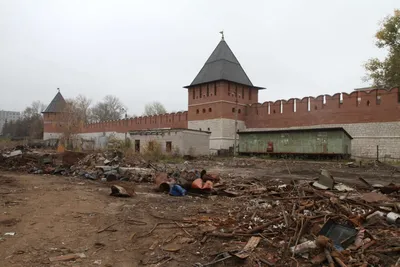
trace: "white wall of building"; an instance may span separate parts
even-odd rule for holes
[[[182,129],[161,129],[157,130],[141,131],[136,131],[137,134],[132,135],[128,133],[126,135],[131,141],[133,149],[135,145],[135,140],[140,140],[141,152],[143,152],[149,141],[157,141],[160,145],[162,151],[166,153],[166,142],[172,142],[172,149],[171,153],[175,153],[183,155],[192,155],[194,156],[205,155],[209,154],[210,133],[204,132],[194,131]],[[77,134],[73,141],[74,145],[86,149],[106,149],[111,138],[118,140],[125,140],[125,133],[109,132],[97,132],[95,133],[87,133]],[[60,138],[63,135],[59,133],[44,133],[44,140]]]
[[[144,151],[148,148],[148,144],[151,140],[157,142],[160,146],[163,153],[166,153],[167,146],[167,142],[171,142],[172,147],[171,152],[182,155],[193,155],[191,156],[208,155],[209,153],[209,139],[210,135],[208,133],[204,132],[193,131],[181,129],[162,130],[158,130],[154,130],[144,131],[137,131],[130,135],[130,137],[133,147],[135,146],[135,141],[138,140],[140,141],[140,152]]]
[[[188,128],[196,130],[202,129],[204,131],[211,131],[210,142],[209,147],[212,153],[216,153],[217,150],[224,149],[228,149],[234,145],[234,138],[235,120],[231,119],[219,119],[204,120],[190,121],[188,123]],[[238,124],[237,129],[240,131],[245,130],[246,128],[244,121],[237,120]],[[237,141],[239,138],[237,135]]]
[[[43,135],[43,140],[55,139],[59,139],[62,135],[61,133],[54,133],[44,132]]]
[[[290,127],[298,129],[323,127],[343,127],[353,138],[351,145],[351,153],[354,158],[376,158],[377,154],[377,146],[379,146],[379,155],[380,159],[400,159],[400,122],[383,122],[381,123],[364,123],[342,124],[318,125],[303,127]],[[173,146],[178,147],[181,153],[188,153],[189,149],[194,150],[196,154],[202,154],[215,153],[220,149],[228,149],[234,145],[234,125],[235,121],[230,119],[214,119],[212,120],[188,121],[189,129],[199,130],[200,128],[207,131],[209,127],[211,134],[191,131],[179,130],[179,134],[168,137],[156,137],[157,140],[164,142],[163,149],[165,149],[165,143],[167,139],[172,142]],[[113,136],[123,141],[125,137],[124,133],[109,132],[101,133],[89,133],[79,134],[78,136],[86,140],[95,140],[95,149],[99,149],[107,147],[108,137]],[[250,131],[254,130],[259,131],[268,129],[260,128],[246,129],[243,121],[238,121],[238,129],[241,131]],[[58,138],[62,135],[58,133],[44,133],[44,140]],[[146,138],[156,138],[155,137],[141,137],[141,140],[147,140]],[[269,131],[278,128],[268,128]],[[208,143],[208,150],[204,149]],[[136,137],[129,137],[133,140]],[[204,135],[208,136],[205,139]]]

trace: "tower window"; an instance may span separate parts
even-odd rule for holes
[[[368,107],[369,105],[370,107],[370,101],[368,99],[366,103]]]
[[[202,86],[200,86],[200,98],[202,98]]]
[[[235,108],[232,108],[232,112],[234,113],[235,112]]]
[[[241,113],[241,109],[238,109],[238,113],[240,114]]]
[[[212,112],[212,108],[209,108],[209,112]]]
[[[398,101],[400,104],[400,89],[398,89]]]
[[[238,98],[239,97],[238,94],[238,89],[236,84],[235,89],[235,97]]]
[[[379,105],[380,105],[381,101],[381,96],[377,96],[376,100],[376,104]]]
[[[214,82],[214,94],[216,97],[217,93],[217,89],[216,82]]]
[[[203,110],[203,113],[207,112],[206,111],[205,107]]]
[[[193,88],[193,99],[195,99],[195,88]]]
[[[196,114],[199,114],[199,109],[197,109],[196,112]]]
[[[209,85],[207,83],[207,98],[209,95]]]

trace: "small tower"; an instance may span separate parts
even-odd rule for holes
[[[193,129],[207,131],[211,131],[210,144],[210,150],[215,153],[220,149],[226,149],[233,148],[235,141],[235,129],[240,130],[245,129],[246,105],[258,102],[258,90],[265,88],[254,86],[226,42],[222,31],[221,33],[223,37],[191,84],[183,88],[188,88],[188,128]]]
[[[43,112],[44,129],[43,134],[43,140],[52,139],[59,139],[62,134],[62,114],[66,106],[66,102],[61,94],[59,89],[56,95],[47,107]]]

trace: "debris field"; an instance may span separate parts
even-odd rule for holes
[[[0,193],[2,208],[0,216],[0,266],[250,266],[400,266],[400,203],[399,168],[380,162],[306,161],[258,159],[254,158],[204,158],[175,162],[148,162],[140,158],[128,157],[117,151],[86,154],[68,151],[61,153],[24,150],[5,151],[0,154]]]

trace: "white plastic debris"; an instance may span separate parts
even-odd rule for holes
[[[292,253],[299,254],[305,253],[313,249],[317,248],[316,242],[314,241],[306,241],[306,242],[299,244],[296,246],[291,247],[290,249]]]
[[[340,183],[335,185],[334,184],[334,189],[339,191],[342,192],[347,192],[354,191],[354,189],[344,184]]]
[[[13,236],[17,233],[13,232],[7,232],[3,235],[8,236]]]
[[[16,156],[21,155],[23,154],[21,150],[16,150],[14,151],[13,151],[7,154],[5,154],[1,155],[5,158],[8,158]]]

